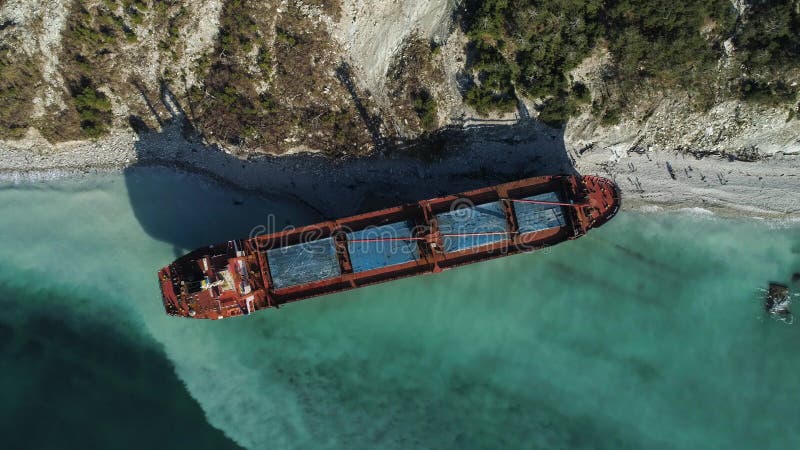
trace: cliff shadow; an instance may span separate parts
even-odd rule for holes
[[[575,173],[572,157],[564,145],[563,130],[552,128],[531,119],[523,113],[516,121],[477,122],[468,119],[419,138],[391,140],[381,137],[383,149],[372,156],[357,158],[331,158],[316,154],[296,154],[284,156],[250,155],[238,157],[202,141],[168,90],[164,87],[160,100],[173,116],[157,130],[151,129],[141,118],[130,116],[130,126],[139,134],[136,145],[137,163],[125,170],[125,179],[132,207],[143,229],[156,239],[171,243],[177,252],[234,237],[245,237],[254,226],[262,223],[271,211],[253,210],[253,196],[265,197],[277,204],[296,209],[304,219],[294,221],[296,226],[482,187],[532,176]],[[158,167],[175,175],[173,180],[155,185],[143,173]],[[208,188],[208,178],[231,187],[224,195]]]

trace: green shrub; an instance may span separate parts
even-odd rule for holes
[[[86,136],[91,137],[98,137],[106,133],[112,119],[111,110],[111,104],[107,97],[92,86],[90,81],[84,80],[85,86],[80,89],[74,96],[73,103],[80,117],[80,126]]]
[[[204,78],[203,89],[195,87],[189,92],[189,100],[196,115],[194,119],[201,130],[209,131],[235,145],[240,145],[247,141],[256,141],[262,137],[261,132],[276,108],[276,102],[269,93],[258,94],[254,77],[250,72],[250,52],[258,45],[258,51],[255,62],[264,76],[271,70],[272,59],[265,40],[261,35],[255,20],[256,8],[249,2],[238,0],[230,0],[225,3],[220,20],[220,30],[217,40],[217,49],[197,62],[196,72]]]
[[[413,94],[413,104],[414,110],[420,121],[422,128],[427,131],[431,131],[437,128],[438,124],[438,119],[437,115],[438,111],[436,101],[428,91],[423,89]]]
[[[774,67],[786,64],[796,67],[800,58],[800,6],[796,1],[784,0],[749,2],[748,15],[738,23],[733,42],[739,52],[743,63],[753,69],[764,67]]]
[[[748,101],[752,101],[772,105],[791,103],[797,98],[797,88],[791,86],[782,80],[768,81],[761,81],[750,79],[743,79],[740,83],[739,92],[740,98]]]
[[[477,82],[466,93],[465,99],[468,104],[483,114],[493,111],[499,111],[504,112],[512,110],[516,104],[516,96],[513,82],[514,68],[508,62],[497,48],[488,44],[481,43],[475,46],[477,57],[471,68],[477,75]]]
[[[261,71],[263,75],[267,75],[271,71],[272,67],[272,58],[268,50],[265,45],[262,45],[259,51],[257,58],[257,64]]]
[[[516,105],[516,93],[532,98],[550,96],[569,88],[565,73],[574,68],[587,56],[595,44],[599,33],[598,22],[601,1],[597,0],[571,0],[549,1],[514,0],[492,0],[482,2],[474,1],[468,2],[465,22],[474,57],[469,67],[477,76],[476,86],[468,90],[465,95],[466,100],[482,113],[493,110],[508,111]],[[483,80],[489,80],[489,85],[484,87]]]
[[[134,8],[129,8],[131,9],[126,10],[132,24],[135,25],[140,25],[143,23],[144,19],[143,15],[142,15],[138,9]]]
[[[588,87],[584,83],[580,82],[577,82],[573,84],[571,92],[572,93],[572,97],[577,104],[587,104],[591,102],[591,93]]]
[[[596,109],[606,123],[618,121],[627,104],[644,88],[686,90],[697,109],[708,109],[720,98],[737,96],[742,99],[777,104],[794,101],[796,93],[787,86],[786,75],[800,69],[800,11],[795,0],[779,0],[750,2],[745,16],[737,18],[737,12],[729,0],[468,0],[465,5],[463,26],[470,40],[468,67],[475,85],[464,93],[467,102],[483,113],[513,107],[512,99],[515,94],[531,98],[564,98],[562,92],[569,89],[566,73],[575,68],[599,43],[610,50],[613,64],[606,81],[610,86],[611,98],[603,98]],[[733,37],[737,61],[759,75],[756,82],[746,73],[741,84],[719,82],[718,62],[723,56],[723,41]],[[569,111],[554,100],[545,102],[543,115],[556,121]],[[571,99],[587,102],[591,93],[572,90]]]
[[[284,44],[290,47],[293,47],[297,45],[297,38],[286,30],[280,28],[276,29],[276,41],[280,43]]]
[[[574,112],[572,105],[569,101],[568,97],[563,95],[548,98],[538,109],[539,115],[539,120],[553,127],[562,127]]]
[[[3,43],[0,47],[0,138],[18,138],[24,135],[31,123],[30,118],[33,106],[32,102],[38,84],[41,80],[41,73],[35,61],[23,53],[17,53]]]
[[[784,1],[753,2],[748,8],[747,15],[737,25],[733,38],[739,59],[744,66],[747,74],[740,82],[738,88],[739,99],[773,105],[795,103],[798,90],[783,78],[787,72],[793,70],[797,71],[800,67],[800,6],[796,2]]]
[[[645,2],[630,0],[609,1],[606,6],[605,35],[618,70],[619,79],[638,81],[652,77],[670,87],[697,88],[706,89],[705,79],[713,70],[718,60],[722,55],[721,38],[731,33],[735,20],[735,9],[729,0],[649,0]],[[708,29],[708,37],[700,33],[704,28]]]
[[[578,114],[581,110],[582,105],[590,103],[591,95],[587,87],[582,83],[575,83],[570,92],[560,91],[555,95],[545,100],[537,109],[539,113],[538,117],[540,121],[554,127],[561,127],[566,124],[569,118]]]

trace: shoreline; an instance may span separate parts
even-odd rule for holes
[[[172,170],[188,176],[195,176],[241,193],[253,194],[267,198],[277,196],[297,201],[318,215],[323,216],[322,212],[313,205],[309,204],[289,193],[264,191],[245,188],[213,173],[174,162],[166,161],[149,161],[147,162],[116,166],[95,166],[43,169],[23,171],[0,169],[0,190],[7,185],[29,184],[76,177],[111,174],[124,174],[126,170],[146,169],[150,168]],[[646,214],[676,213],[723,218],[763,219],[780,221],[785,220],[800,223],[800,214],[781,214],[775,213],[759,214],[729,207],[699,203],[669,203],[649,201],[636,198],[623,198],[622,210]]]
[[[800,155],[774,155],[757,162],[732,161],[719,157],[696,158],[690,155],[671,152],[628,153],[615,148],[594,149],[582,154],[566,147],[562,132],[537,123],[470,127],[457,130],[445,140],[445,149],[439,158],[428,161],[397,151],[357,158],[335,159],[316,154],[301,153],[284,156],[251,155],[243,160],[217,147],[188,141],[183,136],[176,120],[159,131],[137,135],[132,132],[116,132],[100,141],[53,144],[30,138],[26,143],[0,143],[0,182],[13,183],[33,182],[93,173],[123,172],[130,168],[142,166],[166,167],[205,177],[232,188],[268,197],[275,195],[292,198],[327,219],[531,176],[559,173],[596,174],[614,179],[622,190],[624,210],[646,211],[653,206],[666,211],[700,207],[720,217],[800,218]]]

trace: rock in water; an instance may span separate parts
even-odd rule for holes
[[[770,283],[766,296],[764,305],[766,311],[776,318],[786,321],[792,321],[792,314],[790,310],[790,299],[788,286],[777,283]]]

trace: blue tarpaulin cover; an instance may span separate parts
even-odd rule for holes
[[[507,223],[500,201],[496,201],[467,208],[459,208],[452,211],[436,215],[441,233],[445,234],[484,233],[507,232]],[[496,234],[498,235],[468,236],[444,236],[443,240],[445,252],[454,252],[489,244],[507,239],[507,235]]]
[[[340,276],[341,272],[332,238],[326,238],[305,243],[272,249],[266,252],[270,272],[275,289],[280,289],[311,282],[319,281]]]
[[[347,233],[348,249],[353,267],[355,273],[411,262],[419,258],[419,251],[415,240],[402,241],[352,242],[348,241],[354,240],[388,238],[403,238],[412,237],[411,222],[404,221]]]
[[[565,225],[565,221],[562,207],[557,205],[535,204],[515,202],[514,207],[520,234],[530,233],[547,229],[561,227]],[[554,192],[550,192],[530,197],[524,199],[549,202],[562,202]]]

